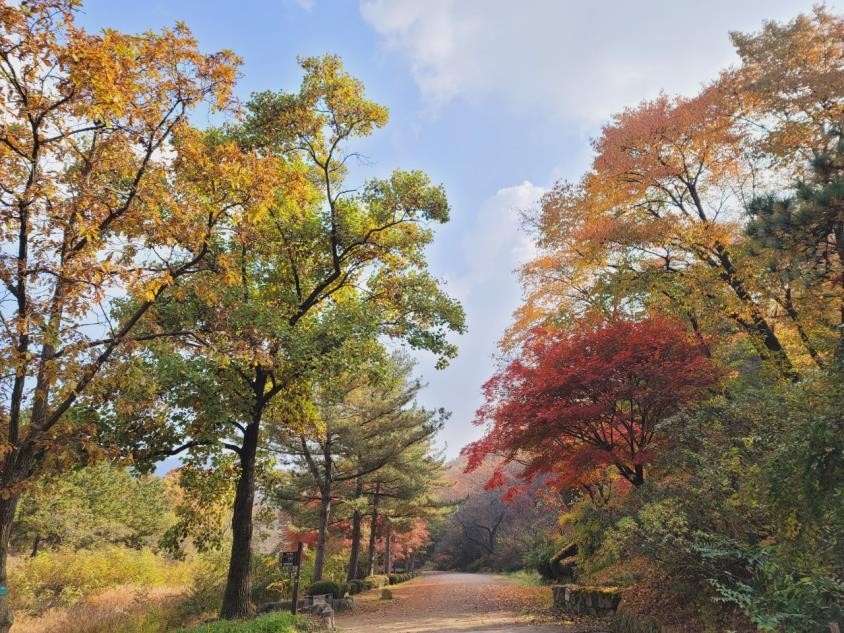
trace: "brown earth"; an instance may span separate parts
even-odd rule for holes
[[[425,574],[408,582],[390,588],[393,600],[380,600],[380,589],[356,596],[357,606],[354,612],[337,615],[336,622],[339,631],[346,633],[554,633],[597,630],[587,624],[554,622],[550,612],[550,589],[546,587],[529,587],[518,585],[502,577],[480,574],[444,573],[433,572]]]

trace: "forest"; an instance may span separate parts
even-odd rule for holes
[[[0,505],[0,633],[140,633],[289,630],[287,616],[273,628],[196,628],[213,618],[245,624],[268,604],[291,599],[292,579],[278,557],[303,542],[302,592],[342,597],[406,581],[424,569],[506,574],[517,582],[614,588],[623,596],[612,632],[836,632],[844,617],[844,19],[825,7],[730,38],[739,60],[690,96],[659,95],[614,115],[593,141],[589,167],[578,180],[559,180],[521,220],[535,253],[518,272],[523,298],[489,366],[475,423],[480,437],[447,460],[439,441],[452,421],[447,409],[423,406],[416,356],[425,352],[443,369],[455,357],[468,320],[460,302],[429,268],[429,248],[452,212],[444,187],[419,169],[367,174],[360,147],[388,124],[389,113],[335,55],[301,57],[299,87],[266,89],[239,99],[240,58],[230,50],[207,54],[185,24],[132,36],[114,28],[91,33],[79,24],[76,0],[31,0],[0,5]]]

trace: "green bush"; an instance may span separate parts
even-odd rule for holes
[[[387,575],[388,579],[390,585],[393,585],[408,581],[415,577],[418,574],[404,573],[392,573]]]
[[[385,575],[373,575],[365,577],[364,581],[367,582],[368,588],[381,588],[389,584],[389,577]]]
[[[304,620],[286,613],[274,613],[255,618],[249,621],[221,621],[209,623],[195,628],[182,629],[177,633],[293,633],[299,631],[306,631],[307,627]]]
[[[367,590],[366,583],[362,580],[351,580],[348,584],[350,594],[353,595],[361,593]]]
[[[306,589],[305,594],[309,596],[325,594],[330,594],[335,598],[342,598],[346,591],[346,587],[345,583],[339,583],[329,580],[324,580],[322,581],[318,581],[312,584]]]

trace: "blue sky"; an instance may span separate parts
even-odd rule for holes
[[[480,400],[480,387],[493,371],[495,346],[520,298],[513,270],[531,254],[530,242],[519,231],[518,211],[532,207],[542,192],[560,178],[575,179],[589,164],[591,139],[611,114],[660,93],[690,94],[735,60],[727,32],[758,30],[764,20],[787,20],[810,10],[814,0],[578,0],[151,0],[86,0],[80,22],[92,30],[108,26],[135,33],[185,21],[206,51],[230,48],[244,59],[238,93],[245,98],[255,90],[295,90],[300,79],[296,55],[340,54],[350,72],[362,80],[371,98],[391,108],[391,124],[359,147],[372,163],[360,175],[383,175],[395,168],[422,169],[445,185],[452,207],[452,222],[440,230],[430,253],[431,267],[466,308],[470,332],[457,341],[462,354],[444,371],[433,371],[431,359],[420,355],[419,372],[429,385],[421,400],[429,407],[446,407],[454,413],[440,439],[450,457],[481,432],[470,424]]]

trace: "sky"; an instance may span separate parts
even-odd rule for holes
[[[297,90],[301,76],[296,57],[329,53],[341,55],[347,70],[363,82],[370,98],[390,108],[390,124],[357,147],[368,159],[353,175],[362,178],[383,176],[395,169],[421,169],[445,187],[453,211],[450,223],[440,228],[428,254],[431,270],[466,310],[469,332],[455,339],[461,353],[446,369],[437,371],[430,355],[418,354],[420,376],[428,385],[420,397],[421,404],[453,412],[439,440],[449,459],[463,446],[482,434],[471,422],[481,401],[481,386],[495,371],[496,345],[521,297],[515,270],[533,254],[531,241],[520,230],[520,213],[534,208],[542,194],[558,180],[576,180],[590,164],[591,142],[611,115],[661,93],[690,95],[737,60],[729,40],[729,31],[758,31],[765,20],[785,21],[812,10],[813,0],[444,0],[86,0],[78,22],[93,30],[109,27],[131,32],[154,30],[182,21],[190,27],[205,52],[231,48],[244,60],[238,95],[245,99],[255,90]],[[836,13],[841,4],[826,3]]]

